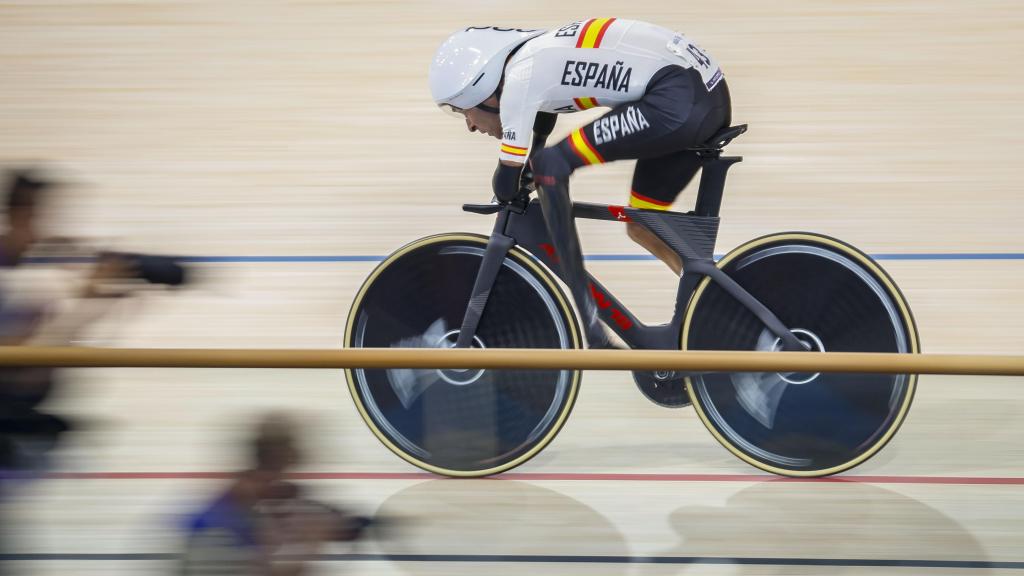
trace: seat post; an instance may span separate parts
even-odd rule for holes
[[[701,177],[695,207],[695,214],[699,216],[718,217],[728,169],[734,164],[742,161],[742,157],[721,157],[721,149],[696,152],[702,160]]]

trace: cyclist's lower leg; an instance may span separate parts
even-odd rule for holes
[[[693,152],[683,151],[660,157],[638,159],[636,163],[630,189],[629,204],[632,208],[648,210],[663,211],[669,210],[680,193],[691,183],[701,166],[700,160]],[[651,230],[636,222],[626,223],[628,236],[663,262],[678,276],[682,273],[682,263],[680,255]]]
[[[682,274],[682,262],[680,256],[652,232],[640,225],[635,223],[626,223],[627,234],[634,242],[641,246],[665,264],[678,276]]]
[[[589,279],[585,270],[582,251],[572,212],[572,203],[569,193],[569,178],[574,168],[556,145],[539,153],[532,161],[535,181],[538,186],[539,197],[548,231],[556,250],[563,277],[570,289],[580,311],[590,348],[605,348],[611,344],[598,316],[597,307],[589,288]]]

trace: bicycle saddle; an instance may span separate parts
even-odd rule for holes
[[[746,124],[724,128],[712,136],[709,140],[702,144],[691,148],[691,150],[700,151],[707,151],[720,150],[730,143],[733,139],[746,132],[747,128]]]

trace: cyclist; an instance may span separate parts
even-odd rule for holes
[[[646,22],[609,18],[580,20],[550,31],[494,27],[469,27],[455,32],[440,46],[430,67],[430,87],[436,104],[464,116],[468,129],[501,140],[498,165],[492,180],[494,194],[501,203],[519,199],[525,164],[529,161],[549,232],[559,254],[565,278],[582,310],[591,347],[608,346],[607,336],[598,322],[596,308],[589,292],[578,237],[571,215],[568,180],[575,168],[617,160],[637,159],[628,203],[635,208],[666,210],[699,169],[698,157],[685,149],[703,143],[730,122],[731,106],[728,89],[718,62],[684,35]],[[573,131],[568,138],[548,148],[543,147],[558,115],[597,107],[608,107],[612,110],[594,121]],[[667,264],[678,275],[683,267],[677,254],[652,233],[637,224],[627,223],[628,236]]]

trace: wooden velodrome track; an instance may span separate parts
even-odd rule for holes
[[[909,297],[928,352],[1020,353],[1024,346],[1024,311],[1021,177],[1024,5],[1006,0],[723,1],[548,2],[273,0],[174,1],[0,0],[0,162],[48,161],[82,185],[67,192],[54,217],[61,233],[101,237],[115,247],[225,258],[203,266],[202,284],[184,294],[151,296],[95,330],[90,343],[142,347],[337,347],[351,299],[374,259],[419,236],[450,230],[486,232],[490,220],[459,212],[461,202],[487,201],[496,145],[434,109],[425,83],[429,56],[447,33],[466,24],[549,26],[593,15],[648,19],[692,34],[722,62],[734,96],[734,120],[751,126],[729,149],[747,159],[731,173],[718,252],[762,233],[802,228],[837,236],[879,256]],[[644,401],[626,373],[588,373],[575,412],[558,439],[538,457],[501,481],[448,481],[423,478],[379,444],[356,415],[339,371],[101,370],[69,373],[73,386],[54,404],[95,424],[63,450],[60,468],[69,474],[20,489],[7,527],[27,556],[6,564],[27,574],[163,574],[176,544],[175,519],[218,485],[200,472],[230,471],[242,458],[235,445],[256,413],[275,407],[308,416],[308,472],[323,473],[310,483],[318,495],[371,511],[418,517],[392,541],[328,551],[394,555],[390,559],[325,557],[317,574],[619,574],[1020,573],[1024,566],[1024,380],[1011,378],[923,376],[909,420],[887,449],[837,482],[772,482],[718,446],[690,411],[664,411]],[[647,321],[667,317],[675,278],[652,260],[628,259],[639,252],[612,223],[583,227],[585,251],[612,257],[591,263],[598,275]],[[626,163],[582,171],[575,180],[576,199],[624,202],[631,166]],[[585,118],[563,117],[560,135]]]

